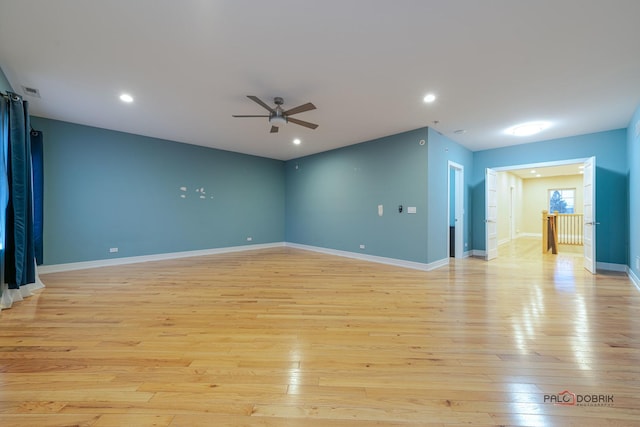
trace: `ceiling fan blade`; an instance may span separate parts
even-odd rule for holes
[[[289,122],[296,124],[312,129],[315,129],[319,126],[316,124],[300,120],[293,118],[288,117],[287,120]]]
[[[275,126],[272,126],[270,132],[271,133],[277,133],[279,130],[279,128]]]
[[[269,117],[269,115],[232,115],[232,117],[237,118],[243,118],[260,117]]]
[[[275,110],[267,104],[265,103],[257,97],[255,96],[247,96],[247,97],[260,105],[272,113],[275,113]]]
[[[284,112],[285,115],[289,116],[295,114],[296,114],[307,111],[316,109],[315,105],[309,102],[305,104],[295,107]]]

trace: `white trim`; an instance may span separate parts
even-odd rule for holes
[[[449,264],[449,258],[442,259],[428,264],[392,258],[364,254],[321,247],[286,242],[285,246],[297,249],[306,250],[343,257],[357,259],[372,262],[425,271],[430,271],[445,266]]]
[[[628,267],[624,264],[607,263],[603,262],[596,262],[596,270],[612,271],[619,272],[626,272]]]
[[[473,256],[473,252],[472,250],[470,251],[465,251],[463,255],[463,258],[467,258]]]
[[[627,266],[627,274],[631,281],[640,292],[640,278],[636,275],[632,269]]]
[[[506,238],[506,239],[499,240],[498,242],[498,246],[502,246],[503,245],[511,242],[511,239],[510,238]]]
[[[531,237],[542,238],[542,233],[518,233],[517,238],[526,237]]]
[[[218,248],[158,254],[100,260],[52,265],[47,265],[38,267],[38,272],[42,274],[94,268],[100,267],[124,265],[128,264],[192,257],[211,255],[234,252],[272,248],[285,246],[285,242],[279,242],[275,243],[260,244]]]
[[[535,163],[525,164],[513,165],[498,167],[492,167],[496,171],[508,171],[520,169],[534,169],[552,166],[560,166],[576,164],[581,164],[590,159],[588,158],[579,158],[577,159],[572,159],[556,161],[552,161]]]
[[[471,256],[476,257],[482,257],[482,258],[486,257],[486,251],[484,250],[473,249],[472,251],[471,249]]]

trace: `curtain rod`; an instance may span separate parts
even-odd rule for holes
[[[0,96],[1,95],[6,98],[10,98],[14,100],[23,100],[22,96],[16,93],[7,91],[8,92],[0,92]]]

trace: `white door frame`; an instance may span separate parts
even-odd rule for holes
[[[500,172],[521,169],[533,169],[554,166],[558,166],[576,164],[584,164],[592,159],[594,163],[593,172],[595,177],[595,157],[591,158],[586,158],[570,159],[558,161],[553,161],[536,163],[505,166],[492,168],[494,170]],[[596,248],[594,244],[592,249],[593,253],[594,266],[596,263]],[[485,242],[488,238],[488,228],[485,223]],[[594,221],[596,225],[595,220],[595,202],[593,203]],[[488,205],[488,201],[485,196],[485,212]],[[593,187],[594,199],[595,200],[595,184]],[[485,192],[487,184],[485,178]],[[595,240],[595,229],[593,235]],[[488,250],[485,247],[485,252]]]
[[[497,171],[490,168],[486,168],[485,173],[485,253],[485,258],[487,261],[498,257],[498,196],[497,175]]]
[[[448,160],[447,177],[447,192],[448,196],[447,211],[447,225],[446,230],[449,230],[450,209],[451,203],[451,190],[452,186],[451,179],[451,171],[454,170],[454,180],[453,184],[454,194],[454,210],[455,232],[454,240],[455,246],[454,258],[464,258],[464,170],[464,166]],[[450,254],[450,242],[447,238],[447,254]]]
[[[509,207],[510,211],[509,219],[510,223],[509,225],[510,231],[509,236],[510,234],[510,240],[514,240],[517,236],[516,229],[515,206],[515,188],[512,184],[510,187],[510,198],[509,202],[510,206]]]
[[[596,161],[595,157],[592,157],[584,162],[584,167],[583,186],[584,196],[583,200],[584,206],[584,225],[583,231],[584,241],[583,245],[584,253],[584,268],[592,274],[596,274],[596,260],[595,256],[596,238],[596,226],[598,223],[595,216],[595,205],[596,201],[595,194],[595,167]]]

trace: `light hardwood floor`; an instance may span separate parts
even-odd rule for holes
[[[512,425],[525,426],[640,426],[640,293],[624,274],[606,273],[593,276],[583,270],[581,256],[566,251],[557,256],[540,254],[538,240],[521,239],[500,248],[498,260],[463,259],[430,273],[286,248],[281,248],[43,275],[47,288],[0,314],[0,426],[260,426],[264,427]],[[567,390],[583,399],[587,395],[613,396],[607,406],[557,405],[544,400]]]

